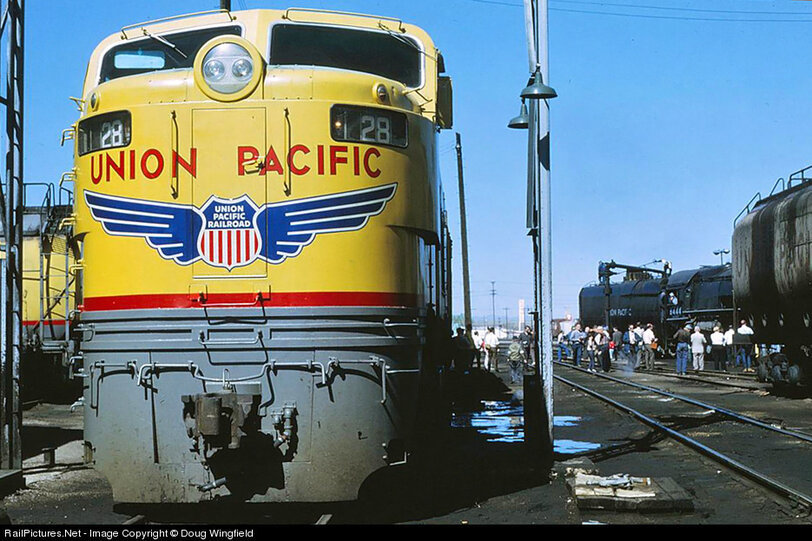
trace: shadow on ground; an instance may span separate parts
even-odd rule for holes
[[[26,426],[24,422],[21,433],[23,459],[27,459],[40,454],[47,448],[55,448],[72,441],[83,439],[83,434],[82,430],[76,429],[68,429],[50,426]]]
[[[473,425],[453,428],[447,428],[437,435],[432,452],[405,468],[383,470],[370,477],[362,488],[359,500],[346,515],[337,518],[346,523],[383,523],[415,521],[446,514],[459,509],[471,507],[490,498],[511,493],[548,482],[549,468],[530,460],[523,441],[502,442],[481,432]],[[513,393],[496,375],[475,369],[470,375],[454,378],[449,382],[448,389],[454,412],[467,414],[483,409],[483,401],[510,401]]]

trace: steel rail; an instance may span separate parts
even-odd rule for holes
[[[723,407],[713,405],[688,397],[646,385],[629,381],[598,373],[590,373],[586,370],[579,367],[564,364],[557,362],[554,363],[625,385],[642,389],[700,407],[729,417],[741,422],[750,424],[791,437],[812,443],[812,434],[794,430],[777,427],[773,425]]]
[[[670,436],[675,440],[693,449],[735,471],[780,495],[808,509],[812,508],[812,497],[761,473],[730,457],[705,445],[694,439],[657,421],[650,417],[628,406],[577,383],[557,375],[553,375],[555,379],[609,404],[618,409],[631,415],[643,423]]]
[[[692,375],[684,375],[673,373],[644,370],[640,372],[663,377],[668,377],[687,381],[691,381],[726,387],[744,389],[756,391],[760,390],[764,390],[764,387],[756,386],[754,381],[750,384],[742,383],[738,383],[727,381],[722,381],[694,376]]]
[[[707,376],[726,377],[724,378],[739,379],[749,381],[757,381],[755,374],[749,374],[711,370],[703,370],[699,373]],[[653,370],[639,369],[640,371],[655,374],[659,373],[668,374],[676,374],[676,370],[655,367]]]

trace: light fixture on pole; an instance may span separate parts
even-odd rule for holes
[[[508,128],[515,129],[527,129],[528,127],[529,117],[527,107],[524,99],[522,99],[520,114],[509,121]]]
[[[713,251],[714,255],[719,255],[720,257],[720,264],[724,265],[724,255],[730,253],[730,249],[719,249]]]
[[[551,99],[557,97],[556,91],[543,83],[541,73],[538,69],[534,74],[528,86],[523,89],[520,95],[522,99]]]

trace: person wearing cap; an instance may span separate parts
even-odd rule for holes
[[[573,364],[576,366],[580,366],[580,362],[582,357],[584,342],[587,338],[587,334],[581,331],[581,327],[580,323],[576,323],[569,334],[568,338],[573,354]]]
[[[714,332],[710,335],[711,345],[711,357],[714,362],[714,368],[717,370],[727,371],[726,362],[726,353],[725,348],[724,335],[721,331],[721,327],[717,325],[718,326],[714,326]]]
[[[514,384],[522,381],[525,366],[527,362],[525,351],[518,337],[514,337],[509,347],[507,357],[510,370],[510,383]]]
[[[707,341],[698,324],[695,326],[695,331],[691,336],[691,348],[693,355],[693,363],[692,363],[694,372],[698,372],[704,369],[704,362],[705,348]]]
[[[682,375],[686,374],[689,355],[691,338],[690,336],[692,328],[690,324],[686,324],[684,328],[678,330],[672,338],[676,341],[676,370],[677,374]]]

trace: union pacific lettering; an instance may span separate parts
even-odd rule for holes
[[[372,147],[364,149],[355,145],[317,145],[314,149],[302,144],[291,145],[286,157],[282,151],[282,159],[272,145],[262,158],[257,147],[245,145],[236,147],[237,176],[272,173],[283,175],[286,169],[293,175],[300,176],[313,172],[320,176],[352,175],[357,176],[365,175],[376,179],[381,173],[376,161],[382,155],[377,148]],[[171,176],[176,177],[181,169],[196,179],[197,169],[198,149],[192,147],[185,157],[174,150],[167,156],[158,149],[109,151],[101,152],[91,157],[90,170],[93,185],[114,180],[135,180],[139,178],[154,180],[160,177],[167,169],[171,169]]]

